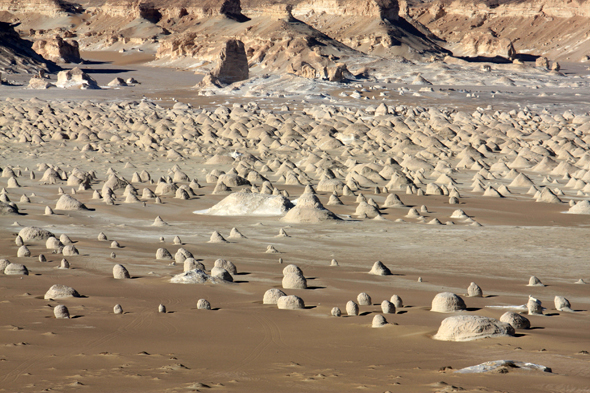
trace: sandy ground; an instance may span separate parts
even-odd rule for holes
[[[590,216],[565,214],[568,206],[538,203],[520,193],[499,200],[465,192],[459,205],[449,206],[447,197],[398,194],[407,207],[382,209],[384,220],[353,219],[321,224],[285,224],[276,217],[229,217],[192,214],[217,204],[225,195],[211,195],[215,184],[205,183],[205,173],[217,168],[227,171],[231,166],[210,166],[197,157],[178,162],[181,169],[202,184],[195,197],[186,201],[163,195],[161,204],[123,204],[120,196],[115,207],[93,199],[91,189],[74,195],[91,209],[87,211],[63,211],[51,216],[42,215],[46,206],[55,206],[58,185],[40,185],[38,180],[28,180],[26,169],[45,161],[66,169],[96,170],[100,180],[91,186],[99,190],[109,166],[129,180],[134,171],[147,170],[154,179],[165,175],[176,162],[147,158],[121,145],[118,153],[106,159],[97,152],[86,152],[83,158],[75,141],[60,149],[55,141],[31,150],[24,145],[9,145],[2,153],[1,164],[22,168],[21,189],[7,189],[9,198],[20,205],[21,216],[0,216],[0,257],[26,265],[31,273],[27,277],[0,275],[0,392],[78,391],[89,392],[215,392],[455,392],[588,392],[590,384],[590,285],[574,285],[580,277],[590,282],[588,263]],[[88,64],[101,86],[117,76],[137,78],[142,84],[135,87],[94,91],[33,91],[1,86],[3,96],[45,99],[115,101],[162,97],[161,106],[173,106],[173,97],[198,107],[255,100],[262,107],[277,106],[298,98],[203,97],[190,89],[201,77],[192,73],[140,66],[147,58],[142,55],[116,58],[112,64]],[[450,315],[429,311],[433,296],[446,290],[464,296],[468,313],[498,318],[507,310],[490,306],[523,306],[531,294],[543,301],[545,316],[529,316],[532,329],[518,330],[516,336],[464,342],[445,342],[432,339],[442,320]],[[233,284],[183,285],[168,282],[183,267],[154,259],[157,248],[165,247],[173,254],[182,246],[210,269],[217,258],[230,259],[238,268]],[[33,257],[16,258],[15,234],[24,226],[41,226],[57,235],[68,234],[81,255],[67,258],[72,269],[57,269],[62,256],[46,249],[43,242],[27,242]],[[282,268],[291,262],[299,266],[308,280],[308,290],[284,290],[305,300],[305,310],[281,310],[261,302],[266,289],[281,288]],[[456,374],[454,370],[501,358],[549,366],[551,373],[516,369],[506,373]],[[462,208],[484,226],[430,226],[405,217],[409,207],[427,205],[426,221],[437,218],[444,223],[455,209]],[[361,306],[361,316],[330,317],[332,306],[342,308],[362,291],[371,295],[373,306]],[[378,329],[370,327],[373,317],[381,312],[380,303],[395,294],[402,298],[406,307],[385,316],[390,324]],[[51,301],[42,297],[53,283],[74,287],[83,297]],[[215,229],[227,238],[233,226],[247,237],[219,244],[206,243]],[[341,196],[344,205],[329,208],[343,217],[354,215],[356,196]],[[555,295],[568,297],[576,313],[555,311],[552,301]],[[369,269],[379,259],[394,272],[386,278],[367,274]],[[116,281],[111,274],[114,263],[125,264],[133,279]],[[65,304],[74,318],[63,320],[53,318],[53,306]],[[467,288],[472,281],[483,287],[484,298],[466,298]],[[381,205],[387,196],[365,188],[363,193]],[[279,186],[295,198],[303,192],[303,186]],[[546,287],[527,287],[531,274],[540,278]],[[213,310],[198,310],[197,300],[208,299]],[[161,228],[150,225],[158,215],[170,225]],[[452,102],[467,108],[477,105],[458,97]],[[31,203],[21,204],[17,199],[23,194],[31,195]],[[122,304],[124,315],[113,315],[113,305]],[[108,235],[108,243],[96,240],[100,231]],[[265,254],[268,245],[273,245],[280,254]],[[331,193],[318,192],[325,206]],[[158,314],[158,304],[164,304],[169,312]],[[457,181],[469,185],[472,179],[466,175]],[[275,237],[282,227],[290,237]],[[111,240],[119,241],[121,248],[109,248]],[[180,236],[183,245],[173,245],[174,236]],[[340,266],[330,267],[330,259],[336,259]],[[44,254],[48,262],[39,262],[38,254]],[[7,178],[0,178],[0,187],[7,186]],[[95,55],[96,62],[110,59]]]

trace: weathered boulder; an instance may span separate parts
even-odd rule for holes
[[[509,336],[514,336],[515,332],[514,327],[507,323],[502,322],[492,318],[474,315],[462,315],[449,317],[443,320],[436,335],[432,337],[437,340],[446,341],[469,341],[483,338]]]
[[[59,36],[55,36],[54,38],[36,41],[33,45],[32,49],[37,53],[47,60],[57,63],[80,63],[82,60],[80,55],[78,42],[74,40],[68,41]]]
[[[494,57],[498,56],[513,60],[517,54],[511,41],[506,38],[499,38],[491,29],[481,29],[470,32],[464,36],[461,42],[462,51],[464,55],[478,57],[476,56],[490,57]]]
[[[73,89],[100,89],[96,81],[80,69],[77,67],[71,70],[62,71],[58,73],[58,78],[56,86],[60,88]]]

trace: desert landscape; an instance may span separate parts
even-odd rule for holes
[[[354,0],[0,0],[0,392],[590,392],[590,274],[588,256],[590,232],[590,2],[557,0],[446,0],[440,1]]]

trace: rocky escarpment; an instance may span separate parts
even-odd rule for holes
[[[32,42],[21,39],[19,35],[14,29],[13,25],[4,22],[0,22],[0,72],[7,73],[37,73],[42,70],[47,71],[57,70],[58,68],[55,64],[48,62],[32,50]]]
[[[433,33],[446,40],[453,52],[462,53],[467,55],[506,56],[507,41],[511,42],[517,53],[545,56],[554,59],[569,61],[586,61],[590,53],[590,46],[587,42],[590,35],[590,2],[578,0],[526,0],[517,2],[504,0],[441,0],[422,2],[410,0],[407,13],[409,17],[429,28]],[[488,31],[494,39],[489,39],[487,44],[480,39],[463,39],[475,29],[480,32]],[[482,50],[474,50],[473,44],[478,42]]]
[[[363,0],[359,1],[337,0],[242,0],[241,3],[245,13],[248,15],[264,14],[266,10],[273,7],[289,7],[295,16],[299,17],[311,14],[321,14],[334,15],[342,17],[367,17],[385,19],[391,21],[395,21],[399,19],[399,5],[397,0]]]
[[[166,39],[161,40],[157,55],[157,64],[171,64],[180,60],[192,59],[208,71],[208,62],[213,62],[223,41],[234,37],[245,43],[250,66],[261,72],[291,72],[302,76],[328,78],[330,73],[341,74],[337,71],[340,63],[362,58],[366,55],[390,58],[398,55],[415,58],[446,54],[438,45],[398,16],[399,8],[397,0],[369,0],[354,2],[339,0],[243,0],[240,4],[242,17],[229,16],[222,11],[225,3],[219,2],[215,17],[202,21],[199,14],[191,14],[186,7],[187,14],[178,22],[161,21],[172,34]]]
[[[108,50],[119,51],[140,47],[144,50],[157,52],[155,65],[174,66],[198,66],[197,70],[206,73],[215,68],[223,44],[230,39],[238,39],[244,43],[249,65],[254,72],[273,73],[292,72],[303,76],[327,78],[331,75],[351,75],[337,70],[348,69],[343,63],[352,62],[357,63],[381,57],[388,58],[399,56],[416,59],[447,54],[437,43],[400,17],[398,0],[201,0],[81,0],[75,3],[69,0],[30,0],[25,0],[20,8],[13,0],[0,0],[7,11],[0,18],[21,21],[19,30],[24,37],[38,42],[35,47],[43,56],[57,61],[68,60],[68,56],[64,56],[65,45],[54,42],[56,36],[77,40],[80,50]],[[40,14],[59,14],[58,18],[41,18]]]
[[[223,15],[227,17],[236,19],[243,20],[243,15],[241,11],[241,5],[239,0],[202,0],[200,1],[188,0],[107,0],[100,7],[101,12],[111,16],[122,17],[143,18],[156,23],[162,20],[181,18],[187,16],[200,19]]]
[[[241,0],[77,0],[0,0],[0,20],[21,23],[20,32],[31,40],[46,40],[58,34],[67,33],[76,37],[82,49],[101,50],[121,50],[135,45],[154,50],[159,48],[158,57],[162,60],[187,59],[189,63],[196,55],[206,62],[213,57],[212,44],[220,44],[231,38],[238,38],[245,43],[250,62],[260,63],[267,72],[285,70],[262,60],[259,51],[262,46],[291,48],[291,52],[301,45],[308,45],[303,54],[313,49],[319,33],[361,54],[389,58],[397,56],[413,59],[449,54],[441,46],[459,56],[503,57],[511,59],[518,53],[545,56],[553,60],[577,61],[590,59],[590,2],[578,0],[524,0],[516,2],[505,0]],[[234,25],[219,25],[221,19],[238,23]],[[279,44],[268,40],[277,38],[292,42]],[[339,49],[331,48],[332,56],[340,58]],[[266,48],[261,52],[273,54]]]

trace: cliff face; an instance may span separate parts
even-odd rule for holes
[[[391,21],[398,20],[399,8],[397,0],[361,0],[357,1],[339,0],[242,0],[242,7],[246,15],[254,15],[262,13],[270,7],[279,5],[288,6],[292,9],[293,15],[300,16],[312,13],[321,13],[343,17],[351,16],[358,17],[385,18]]]
[[[132,17],[136,18],[141,17],[152,21],[156,23],[163,18],[179,18],[185,16],[195,17],[200,19],[222,15],[232,18],[242,18],[241,5],[239,0],[129,0],[106,0],[106,2],[98,7],[101,12],[108,15],[116,17]],[[93,5],[98,6],[98,2]]]
[[[590,34],[590,2],[575,0],[529,0],[517,1],[495,0],[439,0],[420,3],[409,3],[408,16],[429,28],[432,32],[447,41],[455,52],[470,52],[463,38],[473,31],[482,29],[492,31],[497,40],[503,40],[504,44],[498,44],[498,47],[506,47],[506,41],[510,41],[517,53],[543,55],[550,58],[568,61],[580,61],[590,53],[590,47],[586,42]]]
[[[65,14],[65,7],[61,5],[58,0],[0,0],[0,12],[5,12],[23,14],[39,14],[53,17],[59,14]]]
[[[81,49],[102,50],[118,50],[131,46],[140,46],[157,51],[158,64],[186,64],[207,62],[217,58],[222,44],[232,38],[241,40],[246,48],[249,63],[267,72],[293,72],[311,75],[326,76],[329,68],[346,59],[359,59],[367,56],[388,57],[401,56],[419,58],[446,54],[438,45],[399,16],[400,7],[397,0],[128,0],[80,0],[75,4],[68,0],[0,0],[13,18],[22,22],[21,33],[39,42],[38,49],[49,57],[62,58],[48,42],[57,35],[77,39]],[[40,12],[61,14],[51,26],[51,19],[35,17]],[[40,11],[33,15],[31,8]]]
[[[201,22],[200,15],[191,14],[187,7],[185,19],[196,18],[197,22],[186,25],[181,21],[165,26],[173,33],[166,39],[161,41],[157,54],[158,64],[169,64],[181,59],[190,59],[194,62],[215,60],[221,40],[232,38],[240,39],[246,46],[250,65],[262,69],[266,72],[293,72],[301,75],[323,77],[340,62],[367,56],[392,57],[397,55],[418,57],[444,54],[439,46],[398,16],[399,8],[397,0],[364,0],[355,2],[342,0],[241,0],[241,12],[247,19],[233,24],[225,14],[221,13],[216,17]]]

